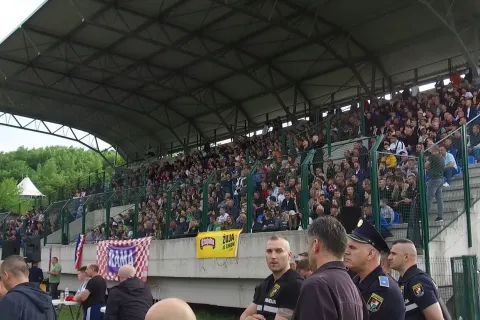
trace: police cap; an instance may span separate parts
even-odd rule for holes
[[[372,224],[362,217],[358,222],[357,226],[348,237],[353,240],[357,242],[371,245],[380,252],[390,252],[388,245]]]

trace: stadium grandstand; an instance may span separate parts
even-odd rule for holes
[[[349,207],[361,208],[362,214],[374,224],[388,241],[408,237],[424,252],[426,270],[444,276],[429,259],[429,246],[439,239],[452,245],[447,229],[466,230],[469,249],[472,243],[470,211],[480,197],[480,95],[478,57],[478,18],[480,6],[473,1],[375,0],[356,3],[344,0],[330,1],[177,0],[151,1],[48,0],[0,45],[0,124],[72,139],[101,154],[100,139],[116,150],[128,163],[115,169],[110,182],[98,172],[84,185],[73,186],[59,197],[19,219],[4,222],[2,238],[10,241],[24,236],[41,235],[45,244],[69,244],[85,233],[88,243],[149,237],[160,240],[197,236],[198,232],[241,229],[243,233],[303,230],[318,216],[331,215],[343,220]],[[437,151],[443,156],[444,164],[432,161]],[[464,217],[468,226],[458,226]],[[452,293],[441,293],[448,299]]]
[[[5,40],[0,47],[0,68],[4,75],[1,98],[2,124],[62,136],[79,142],[101,153],[97,139],[105,140],[130,162],[126,168],[117,168],[113,181],[89,181],[88,185],[71,189],[74,198],[50,206],[49,226],[33,227],[34,232],[51,232],[59,228],[59,208],[67,209],[74,220],[90,209],[102,208],[113,191],[116,203],[134,202],[134,195],[142,185],[150,189],[140,211],[147,214],[160,238],[164,238],[167,224],[175,228],[179,221],[165,221],[167,190],[180,181],[183,189],[174,195],[172,215],[194,216],[205,224],[213,214],[221,216],[226,195],[234,202],[232,225],[244,220],[247,207],[246,177],[256,160],[261,162],[255,175],[255,190],[268,205],[272,194],[281,208],[281,189],[296,197],[297,213],[307,210],[321,212],[320,198],[322,191],[335,213],[347,203],[369,208],[369,150],[377,134],[398,134],[401,142],[413,131],[405,156],[415,156],[435,128],[443,127],[434,143],[469,119],[456,108],[465,103],[466,92],[472,95],[476,104],[476,86],[472,78],[478,75],[473,48],[473,27],[463,13],[478,10],[475,5],[443,7],[439,2],[410,1],[372,2],[360,8],[345,11],[332,22],[325,13],[339,11],[343,3],[328,1],[319,3],[280,1],[265,2],[223,1],[161,1],[156,4],[138,1],[114,5],[104,1],[83,1],[67,2],[52,0],[47,2]],[[301,186],[301,165],[311,149],[316,150],[308,185]],[[415,30],[388,27],[408,15]],[[355,165],[365,172],[362,177],[354,177],[355,192],[348,191]],[[214,171],[216,180],[206,198],[202,187]],[[455,123],[444,130],[444,111],[440,105],[446,106]],[[390,189],[401,182],[385,176],[379,179],[380,189],[386,183]],[[388,155],[379,159],[380,172],[385,173]],[[44,219],[44,213],[34,212],[31,217],[38,222]],[[401,208],[396,208],[394,221],[402,221]],[[292,224],[291,218],[277,216],[283,225]],[[409,170],[399,156],[398,165],[406,174]],[[120,237],[132,236],[138,230],[127,229]],[[52,12],[63,12],[62,19],[51,19]],[[301,195],[313,186],[318,195]],[[390,206],[403,203],[391,198]],[[466,77],[468,84],[464,86],[459,77]],[[367,138],[355,142],[349,141],[360,136]],[[270,171],[279,172],[272,181]],[[256,214],[251,225],[261,220]],[[331,144],[346,141],[333,149]],[[330,214],[330,205],[323,212]],[[101,233],[102,228],[91,227]]]

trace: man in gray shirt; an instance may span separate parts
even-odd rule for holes
[[[443,216],[444,212],[443,205],[443,197],[442,193],[444,181],[445,160],[441,154],[438,146],[434,145],[429,149],[430,155],[427,160],[426,165],[427,174],[429,179],[426,184],[427,186],[427,212],[430,212],[431,207],[433,203],[433,199],[435,198],[437,202],[438,212],[438,216],[435,221],[443,221]]]
[[[305,281],[302,286],[293,317],[294,320],[330,320],[334,319],[341,320],[363,320],[369,318],[368,310],[359,291],[351,279],[343,262],[343,257],[345,253],[347,242],[347,234],[339,220],[329,216],[316,218],[307,230],[308,256],[310,266],[314,271]]]

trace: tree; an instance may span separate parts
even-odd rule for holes
[[[47,196],[50,201],[63,200],[70,197],[72,192],[77,189],[85,188],[99,181],[103,182],[103,178],[105,175],[105,182],[109,183],[112,170],[111,165],[106,161],[96,152],[79,148],[55,146],[35,149],[29,149],[21,147],[15,151],[6,153],[0,152],[0,181],[11,178],[16,187],[15,181],[20,181],[27,175],[41,192]],[[107,151],[102,154],[112,163],[115,158],[115,151]],[[117,155],[117,165],[125,162],[121,156]]]
[[[12,178],[5,178],[0,183],[0,207],[7,210],[18,210],[18,206],[21,201],[20,200],[19,192],[17,188],[17,182]]]

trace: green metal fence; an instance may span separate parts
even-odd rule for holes
[[[70,200],[64,200],[57,202],[53,203],[45,210],[44,215],[44,227],[45,231],[44,244],[46,244],[48,239],[48,243],[62,244],[62,229],[65,229],[65,212],[63,209]],[[53,234],[55,236],[49,236]]]
[[[455,257],[451,258],[452,282],[453,287],[454,309],[452,312],[455,314],[455,319],[476,320],[480,320],[479,295],[478,269],[477,256],[463,256],[461,257]]]

